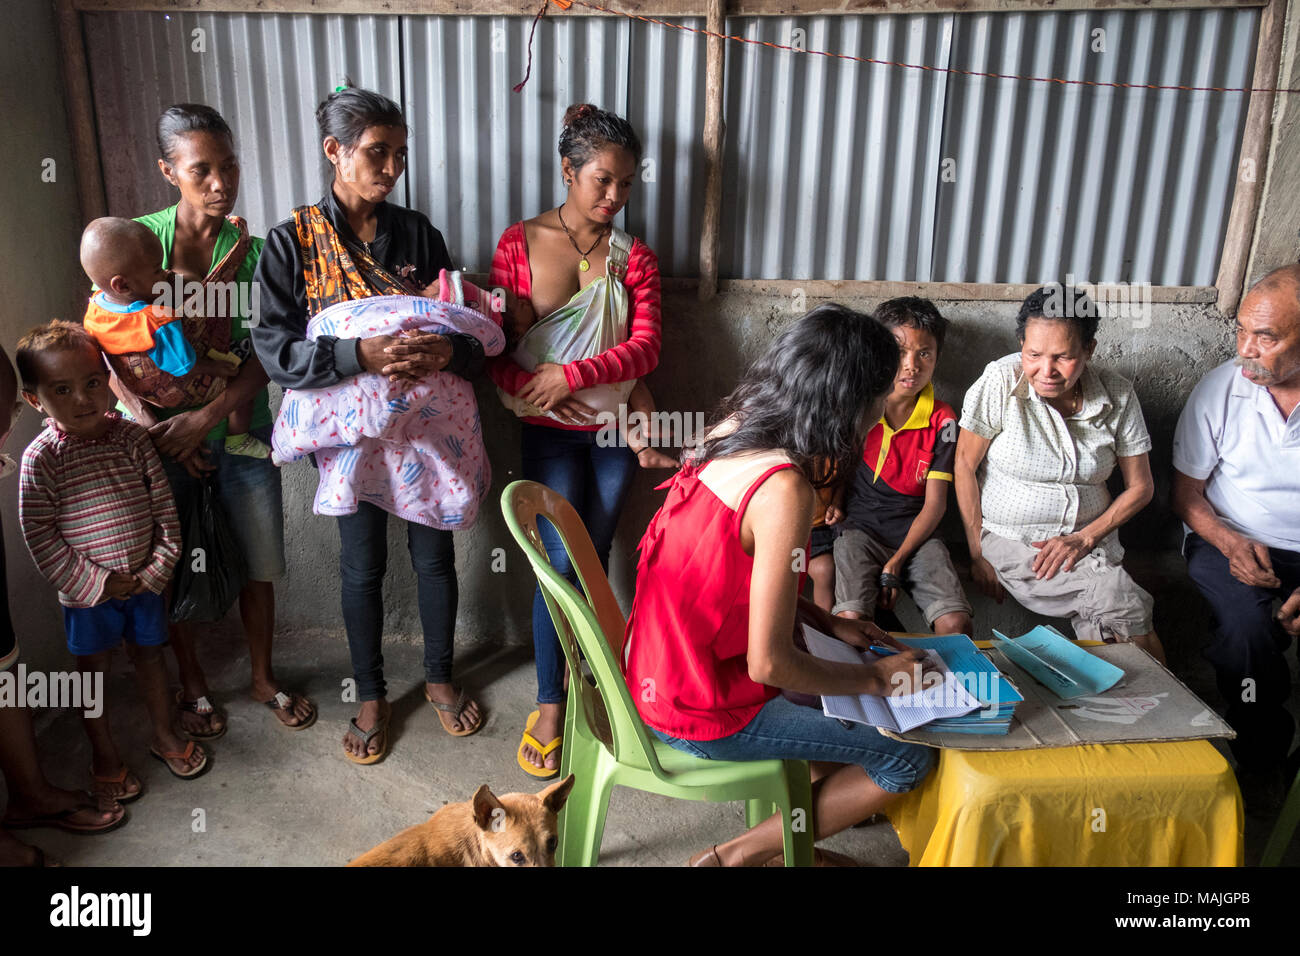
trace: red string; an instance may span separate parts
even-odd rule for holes
[[[1238,88],[1132,83],[1071,79],[946,68],[868,57],[862,57],[829,51],[802,49],[788,45],[689,27],[659,19],[628,13],[584,0],[549,0],[565,11],[574,4],[594,10],[690,33],[796,53],[814,55],[876,65],[890,66],[921,71],[987,78],[1020,80],[1033,82],[1106,88],[1228,93],[1300,93],[1300,88],[1261,87]],[[533,27],[545,11],[548,2],[544,0],[543,9],[534,20]],[[531,70],[531,47],[532,35],[530,32],[528,65]],[[517,93],[523,86],[522,82],[514,88]]]
[[[532,57],[532,43],[538,21],[545,15],[549,4],[549,0],[543,0],[542,5],[532,23],[527,44],[527,63],[525,76],[519,83],[512,87],[513,92],[520,93],[530,77]],[[566,3],[561,8],[566,9],[572,4]]]

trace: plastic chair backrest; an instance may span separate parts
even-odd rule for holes
[[[619,663],[626,622],[582,520],[564,497],[537,482],[517,481],[507,486],[502,495],[502,509],[508,528],[525,553],[537,577],[570,668],[570,690],[576,689],[583,715],[593,735],[610,747],[617,761],[651,770],[656,776],[665,777],[648,734],[634,706]],[[586,599],[550,563],[537,523],[539,516],[549,521],[559,536],[581,583]],[[597,684],[594,690],[582,676],[580,650],[591,668]]]

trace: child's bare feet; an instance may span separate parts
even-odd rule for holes
[[[349,730],[343,738],[343,744],[346,751],[354,757],[361,758],[381,753],[386,749],[388,728],[370,738],[368,745]],[[355,719],[357,725],[364,731],[369,731],[383,720],[387,720],[391,714],[391,708],[386,699],[361,702],[360,709]]]

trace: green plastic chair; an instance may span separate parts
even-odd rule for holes
[[[1285,851],[1290,843],[1300,823],[1300,770],[1298,770],[1281,811],[1262,854],[1260,865],[1264,867],[1275,867],[1280,865]]]
[[[617,785],[687,800],[714,802],[746,801],[746,824],[751,827],[776,812],[782,813],[785,865],[813,865],[810,775],[806,761],[772,759],[740,762],[699,759],[671,748],[648,732],[635,708],[618,662],[626,622],[582,521],[566,499],[542,484],[517,480],[506,487],[500,500],[506,524],[535,572],[569,666],[570,675],[560,775],[575,774],[575,785],[559,818],[557,861],[559,866],[594,866],[597,862],[611,790]],[[559,534],[584,591],[586,600],[550,563],[538,529],[538,517],[547,519]],[[585,656],[595,678],[595,687],[582,678],[581,655]]]

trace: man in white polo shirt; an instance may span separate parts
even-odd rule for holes
[[[1173,509],[1189,529],[1183,548],[1190,575],[1211,605],[1216,626],[1215,639],[1205,653],[1216,670],[1219,688],[1228,704],[1227,719],[1239,735],[1231,745],[1249,802],[1253,791],[1269,804],[1280,798],[1283,773],[1296,723],[1285,708],[1292,677],[1284,654],[1300,626],[1300,264],[1274,270],[1258,282],[1243,300],[1236,320],[1237,357],[1208,373],[1193,391],[1181,415],[1174,440]],[[1275,599],[1284,602],[1275,615]]]

